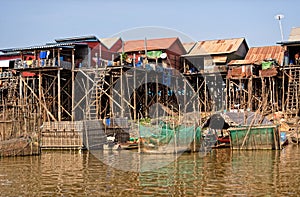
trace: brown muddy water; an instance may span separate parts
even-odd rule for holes
[[[41,156],[25,157],[0,158],[0,196],[296,196],[300,195],[300,147],[291,144],[281,151],[232,151],[228,149],[213,150],[205,156],[198,153],[183,154],[174,161],[158,169],[141,172],[124,171],[105,164],[96,155],[89,152],[69,151],[43,151]],[[123,159],[122,164],[131,163],[134,158]],[[113,159],[120,153],[106,153]],[[154,161],[159,162],[165,158],[157,157]]]

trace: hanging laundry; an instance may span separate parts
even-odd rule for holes
[[[160,58],[160,56],[162,53],[162,51],[148,51],[147,53],[147,57],[150,58],[154,59],[159,58]]]
[[[47,57],[47,51],[41,51],[39,56],[40,56],[41,59],[46,59]]]

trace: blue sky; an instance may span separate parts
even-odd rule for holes
[[[151,0],[144,1],[132,0],[54,0],[49,1],[23,0],[5,0],[0,2],[0,48],[5,48],[29,46],[51,42],[57,38],[87,35],[95,35],[100,38],[109,37],[122,31],[138,27],[148,26],[163,27],[170,29],[174,29],[185,34],[193,40],[203,40],[229,38],[245,37],[250,47],[257,46],[273,45],[281,39],[278,21],[273,17],[277,14],[282,14],[286,17],[282,20],[284,38],[287,39],[291,28],[300,26],[300,0],[294,0],[208,0],[204,1],[198,0]]]

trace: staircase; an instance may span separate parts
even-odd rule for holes
[[[94,120],[99,118],[98,116],[99,114],[100,108],[99,104],[100,105],[99,101],[101,96],[102,96],[102,91],[104,90],[105,78],[106,74],[108,73],[109,69],[107,69],[107,65],[104,67],[102,67],[98,69],[95,69],[94,80],[94,82],[91,93],[90,94],[88,110],[88,120]]]
[[[288,72],[289,77],[288,84],[286,104],[286,111],[287,115],[291,117],[298,114],[299,106],[300,86],[300,68],[290,68]]]

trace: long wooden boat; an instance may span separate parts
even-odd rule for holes
[[[25,136],[23,137],[15,138],[7,140],[1,141],[0,142],[0,157],[17,156],[23,156],[36,155],[40,154],[40,149],[38,143],[33,140],[30,136]]]

